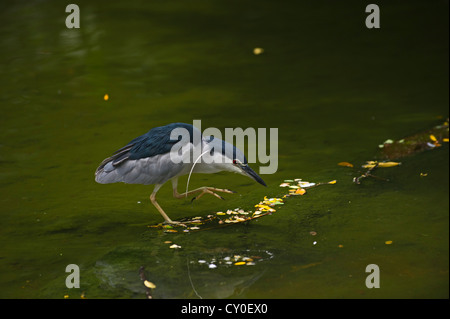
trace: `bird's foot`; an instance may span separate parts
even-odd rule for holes
[[[215,192],[233,193],[237,193],[228,189],[222,189],[211,187],[203,187],[202,190],[202,192],[198,195],[192,198],[191,202],[192,202],[197,199],[197,200],[206,194],[210,194],[222,200],[224,200],[224,198]]]

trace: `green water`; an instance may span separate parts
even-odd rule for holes
[[[379,1],[382,29],[370,30],[365,27],[365,3],[358,1],[287,1],[277,4],[272,1],[77,1],[81,11],[81,29],[66,29],[65,3],[53,1],[21,1],[0,3],[0,298],[79,298],[83,292],[87,298],[145,298],[145,290],[137,271],[144,265],[148,279],[155,283],[154,298],[229,298],[449,298],[449,145],[402,160],[402,166],[379,170],[377,174],[392,181],[365,180],[360,186],[353,184],[351,178],[360,174],[358,166],[376,155],[377,145],[389,138],[398,139],[441,123],[448,115],[448,1]],[[230,208],[250,209],[265,196],[281,196],[286,191],[278,186],[284,179],[301,178],[317,183],[336,179],[338,183],[309,190],[306,195],[290,198],[276,213],[245,225],[236,225],[203,232],[168,234],[147,226],[163,221],[149,201],[152,186],[94,183],[94,170],[105,157],[151,128],[173,122],[190,122],[200,118],[203,127],[279,128],[279,160],[277,173],[262,176],[268,185],[266,189],[245,177],[226,173],[192,176],[189,188],[204,186],[226,187],[238,192],[221,201],[211,195],[193,203],[172,198],[169,184],[158,192],[159,203],[173,219],[205,215]],[[260,257],[254,266],[219,265],[215,270],[197,262],[236,255]],[[79,265],[81,289],[68,289],[65,285],[67,264]],[[367,264],[377,264],[380,269],[380,289],[365,287]],[[337,166],[342,160],[356,164],[354,169]],[[183,247],[178,250],[168,248],[167,239]],[[264,48],[264,54],[253,55],[254,47]],[[180,191],[186,184],[187,177],[180,179]]]

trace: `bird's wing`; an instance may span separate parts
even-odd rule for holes
[[[96,175],[105,168],[105,166],[109,163],[113,164],[107,166],[112,169],[119,166],[129,160],[136,160],[143,159],[154,156],[169,153],[173,146],[181,140],[180,136],[177,140],[171,140],[170,135],[173,129],[178,128],[184,128],[189,131],[191,143],[193,138],[193,129],[192,125],[183,123],[173,123],[168,125],[154,128],[145,134],[134,139],[125,146],[113,153],[113,155],[105,159],[99,166],[96,171]]]

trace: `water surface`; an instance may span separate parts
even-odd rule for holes
[[[377,172],[391,182],[368,180],[358,187],[351,178],[360,174],[359,165],[375,157],[378,145],[389,138],[399,139],[441,123],[448,115],[448,1],[381,2],[381,29],[371,31],[365,27],[365,6],[361,2],[291,1],[275,4],[271,1],[120,1],[77,1],[81,11],[81,29],[65,28],[65,4],[47,1],[21,1],[0,4],[0,69],[1,75],[0,116],[0,298],[80,298],[82,292],[88,298],[145,298],[145,291],[137,271],[145,265],[147,277],[157,285],[153,298],[381,298],[448,298],[449,247],[448,146],[401,160],[403,165]],[[173,199],[169,184],[158,192],[159,202],[174,220],[239,207],[250,209],[265,196],[282,196],[286,191],[278,186],[284,179],[301,178],[318,183],[336,179],[338,183],[309,190],[305,196],[291,198],[274,214],[250,223],[201,232],[169,234],[147,226],[163,221],[148,199],[152,186],[94,183],[94,170],[105,157],[151,128],[173,122],[190,122],[200,118],[203,127],[279,128],[279,164],[277,173],[262,176],[268,185],[267,189],[242,176],[226,173],[192,176],[189,188],[207,185],[228,188],[239,192],[223,201],[205,196],[197,202]],[[197,260],[216,261],[235,255],[260,257],[254,266],[220,265],[212,270]],[[74,263],[81,267],[81,289],[66,289],[65,266]],[[368,289],[365,285],[367,264],[378,264],[381,272],[381,289]],[[356,164],[354,170],[336,165],[342,160]],[[167,240],[182,246],[180,250],[168,249]],[[253,55],[254,47],[264,48],[264,54]],[[180,179],[180,190],[184,188],[186,178]]]

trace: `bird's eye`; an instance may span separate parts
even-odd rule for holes
[[[237,163],[237,162],[234,158],[233,163],[235,166]]]

